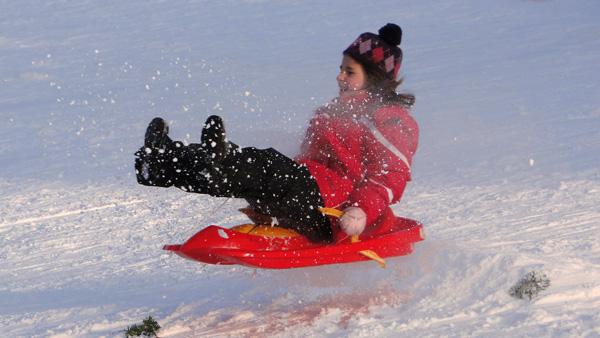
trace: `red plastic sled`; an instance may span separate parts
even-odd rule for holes
[[[163,249],[172,251],[185,258],[211,264],[235,264],[258,268],[280,269],[295,268],[330,264],[349,263],[358,261],[375,260],[385,267],[384,258],[411,254],[413,250],[413,244],[424,239],[422,224],[413,220],[395,216],[388,219],[385,229],[362,235],[359,241],[354,242],[347,238],[332,244],[318,244],[312,243],[302,236],[290,230],[267,226],[257,226],[253,224],[242,225],[229,229],[214,225],[209,226],[194,235],[181,245],[165,245]]]

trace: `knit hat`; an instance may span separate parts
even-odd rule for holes
[[[375,65],[385,73],[387,78],[392,80],[396,80],[400,67],[402,59],[402,51],[399,47],[402,36],[402,30],[397,24],[389,23],[378,30],[379,35],[370,32],[362,33],[342,54],[348,55],[357,60],[358,62]]]

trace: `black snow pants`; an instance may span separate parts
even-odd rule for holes
[[[324,204],[317,184],[306,167],[299,164],[272,148],[260,149],[252,147],[240,148],[232,144],[232,149],[225,158],[217,163],[210,163],[204,166],[179,164],[179,168],[184,165],[186,169],[171,170],[173,185],[185,191],[206,194],[217,197],[226,197],[243,198],[248,202],[251,208],[259,213],[277,218],[279,225],[295,230],[314,242],[327,243],[333,242],[333,235],[329,220],[319,210]],[[191,144],[182,149],[188,153],[188,158],[202,158],[202,154],[193,154],[204,150],[199,145]],[[163,161],[160,165],[171,165],[172,161]]]

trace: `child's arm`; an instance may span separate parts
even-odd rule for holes
[[[410,168],[412,161],[412,157],[416,150],[418,138],[418,126],[405,110],[399,107],[387,107],[378,110],[373,119],[364,123],[366,138],[364,156],[364,160],[367,165],[366,174],[362,182],[350,195],[350,206],[360,207],[366,213],[366,226],[372,225],[388,206],[400,200],[407,182],[410,178]]]

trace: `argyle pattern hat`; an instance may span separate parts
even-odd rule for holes
[[[402,50],[398,47],[385,40],[379,35],[368,32],[360,35],[342,54],[348,55],[360,62],[373,64],[383,71],[389,79],[396,80],[399,72],[402,60]]]

